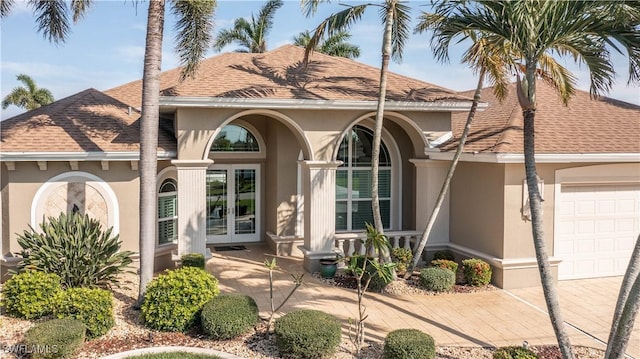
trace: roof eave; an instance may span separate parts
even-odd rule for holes
[[[342,100],[317,100],[303,99],[235,98],[180,96],[160,96],[160,107],[187,107],[210,108],[248,108],[281,109],[326,110],[376,110],[378,101]],[[430,102],[396,101],[385,101],[385,109],[391,111],[419,111],[423,112],[462,111],[468,111],[471,107],[471,101],[461,100],[439,100]],[[488,103],[479,103],[478,108],[482,110],[488,107]]]
[[[140,154],[138,151],[122,152],[18,152],[2,151],[0,154],[0,162],[19,161],[135,161],[140,160]],[[157,151],[157,158],[160,160],[172,159],[176,158],[176,151]]]
[[[577,163],[600,162],[640,162],[640,153],[586,153],[564,154],[548,154],[536,154],[535,159],[537,163]],[[500,153],[463,153],[460,159],[461,161],[472,162],[501,163],[524,163],[524,154]],[[454,157],[454,152],[443,152],[435,153],[429,152],[430,159],[439,160],[450,160]]]

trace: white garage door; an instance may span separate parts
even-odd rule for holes
[[[604,184],[599,185],[562,185],[559,197],[556,202],[556,212],[554,256],[562,260],[559,266],[559,279],[571,279],[623,275],[637,237],[640,232],[640,184]]]

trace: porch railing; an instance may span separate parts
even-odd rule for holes
[[[335,244],[337,253],[344,257],[348,257],[355,254],[364,255],[366,250],[360,243],[366,238],[366,234],[363,232],[350,232],[348,233],[335,233]],[[385,231],[384,233],[388,238],[392,248],[405,248],[413,250],[421,237],[422,233],[417,231]],[[374,253],[368,253],[371,255]]]

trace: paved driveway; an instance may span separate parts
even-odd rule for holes
[[[593,346],[604,348],[604,343],[608,339],[612,317],[621,283],[622,277],[602,278],[562,281],[558,282],[558,291],[560,298],[561,311],[565,321],[571,326],[578,328],[585,333],[585,337],[590,336],[603,343]],[[507,291],[525,301],[536,309],[546,311],[546,307],[541,287],[535,287]],[[629,342],[627,354],[640,359],[640,318],[637,318],[635,327]]]
[[[401,328],[414,328],[422,330],[433,336],[437,344],[443,346],[480,346],[485,347],[511,345],[520,345],[525,340],[533,345],[557,343],[545,308],[541,288],[529,288],[508,291],[502,290],[461,294],[391,296],[376,294],[367,294],[365,301],[369,318],[367,322],[368,340],[382,341],[389,331]],[[574,326],[568,329],[573,344],[604,348],[602,340],[606,340],[621,279],[617,277],[600,279],[559,282],[561,306],[567,322]],[[238,292],[250,295],[256,300],[262,316],[266,317],[270,306],[269,298],[268,273],[263,264],[264,259],[273,257],[265,246],[249,246],[247,250],[216,252],[206,266],[220,281],[220,287],[223,292]],[[343,334],[348,334],[348,318],[355,318],[357,311],[355,291],[325,285],[307,274],[303,285],[283,309],[284,312],[305,308],[318,309],[335,315],[344,323]],[[288,294],[292,285],[290,273],[302,273],[302,259],[289,258],[278,258],[279,270],[275,273],[274,294],[276,305]],[[640,323],[632,336],[628,353],[640,359]]]

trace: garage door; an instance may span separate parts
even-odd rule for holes
[[[563,184],[557,201],[555,231],[554,256],[563,260],[559,265],[559,279],[572,279],[623,275],[640,230],[640,184],[592,185],[569,185]]]

